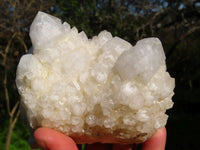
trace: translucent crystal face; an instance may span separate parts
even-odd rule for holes
[[[156,38],[149,38],[138,41],[135,46],[131,48],[127,51],[125,52],[121,55],[116,63],[116,68],[121,77],[125,80],[128,79],[134,78],[146,83],[149,81],[159,68],[159,67],[165,63],[165,56],[160,40]]]
[[[27,54],[22,57],[19,63],[17,71],[16,83],[21,97],[21,105],[25,111],[31,127],[34,129],[41,126],[48,127],[55,129],[73,137],[78,143],[109,142],[101,139],[112,139],[112,142],[121,143],[125,143],[142,142],[148,138],[158,129],[165,126],[168,117],[165,113],[167,109],[171,108],[173,104],[172,100],[174,85],[174,79],[166,72],[165,57],[161,42],[156,38],[148,38],[138,41],[135,46],[118,37],[113,37],[108,31],[103,31],[89,40],[83,31],[79,33],[75,27],[71,29],[68,23],[61,23],[60,19],[39,11],[31,26],[30,35],[33,46],[33,54]],[[80,136],[91,137],[87,139],[81,140]]]

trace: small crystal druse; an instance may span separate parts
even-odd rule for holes
[[[84,32],[79,33],[75,27],[71,28],[67,22],[61,23],[60,19],[49,15],[39,11],[30,28],[30,35],[33,46],[33,53],[22,56],[17,69],[16,83],[21,97],[21,106],[24,110],[31,127],[35,129],[39,127],[49,127],[66,134],[70,136],[78,143],[91,143],[95,142],[110,143],[139,143],[144,141],[150,137],[159,129],[165,126],[168,117],[164,112],[173,106],[172,98],[175,84],[173,79],[166,70],[165,56],[161,42],[158,38],[146,38],[138,41],[134,47],[126,41],[118,37],[112,37],[111,33],[104,31],[100,32],[98,36],[95,36],[89,40]]]

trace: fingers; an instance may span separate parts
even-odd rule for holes
[[[134,150],[135,149],[135,145],[133,144],[129,145],[115,144],[114,143],[112,150]]]
[[[160,129],[149,139],[144,143],[143,142],[142,150],[165,150],[166,138],[166,129],[165,127],[161,129]]]
[[[46,128],[38,128],[34,133],[34,137],[39,146],[41,146],[42,149],[47,150],[78,150],[78,149],[74,141],[69,137],[52,129]]]
[[[35,131],[34,136],[35,139],[38,144],[39,145],[45,150],[78,150],[78,149],[74,141],[69,137],[63,134],[51,129],[47,128],[40,128]],[[163,150],[165,149],[166,137],[166,130],[167,129],[163,128],[159,130],[152,136],[152,137],[143,144],[142,149],[143,150]],[[89,145],[86,146],[86,150],[107,150],[111,149],[116,150],[134,150],[135,146],[136,145],[125,145],[115,144],[114,143],[113,148],[111,144],[104,144],[97,143]]]

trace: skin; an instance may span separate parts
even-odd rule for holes
[[[69,137],[63,134],[51,129],[47,128],[38,128],[34,133],[34,137],[38,145],[44,150],[78,150],[78,148],[75,142]],[[161,129],[160,129],[149,139],[145,142],[143,143],[142,150],[163,150],[165,149],[166,137],[166,129],[165,127]],[[94,144],[86,145],[86,150],[112,150],[135,150],[135,145],[130,145],[110,144],[104,144],[96,143]]]

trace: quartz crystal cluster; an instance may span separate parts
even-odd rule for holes
[[[138,41],[134,47],[128,42],[118,37],[113,37],[108,31],[103,31],[89,40],[83,31],[79,33],[75,27],[71,28],[67,22],[62,23],[60,19],[39,11],[30,28],[30,35],[33,46],[33,52],[22,56],[17,69],[16,85],[21,96],[21,106],[30,124],[31,128],[46,127],[52,128],[72,137],[78,143],[91,143],[96,142],[109,143],[139,143],[144,141],[150,137],[160,128],[164,127],[168,117],[164,112],[173,106],[172,98],[175,84],[173,79],[166,70],[165,57],[161,42],[158,38],[146,38]]]

